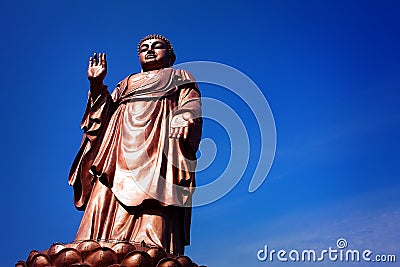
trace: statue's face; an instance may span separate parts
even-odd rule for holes
[[[151,39],[143,41],[139,48],[139,60],[142,67],[143,71],[147,71],[154,70],[171,66],[171,58],[168,51],[166,42],[161,39]]]

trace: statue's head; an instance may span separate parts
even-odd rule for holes
[[[175,61],[176,57],[173,48],[171,44],[167,38],[161,35],[155,34],[151,34],[153,35],[148,35],[141,39],[138,45],[138,54],[140,63],[142,67],[143,71],[147,71],[154,70],[167,67],[171,67]]]

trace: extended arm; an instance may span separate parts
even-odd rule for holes
[[[101,52],[98,56],[96,53],[89,60],[89,64],[87,73],[90,84],[90,88],[89,97],[84,115],[81,123],[81,127],[84,132],[80,148],[71,168],[68,183],[74,187],[74,202],[76,207],[80,210],[84,209],[89,198],[92,187],[93,176],[89,171],[92,165],[93,160],[100,146],[107,126],[114,109],[113,100],[106,87],[103,82],[107,71],[107,66],[105,54]]]

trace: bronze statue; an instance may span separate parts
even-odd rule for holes
[[[196,152],[200,141],[202,124],[200,92],[194,78],[186,71],[171,68],[176,58],[172,45],[163,35],[148,35],[140,41],[138,47],[138,55],[142,69],[140,73],[130,75],[118,83],[111,95],[103,82],[107,72],[106,53],[95,54],[89,59],[88,74],[90,88],[86,110],[81,125],[84,132],[80,148],[71,168],[68,182],[74,188],[74,204],[78,210],[84,210],[84,214],[76,236],[75,241],[90,240],[108,242],[129,242],[135,244],[145,244],[150,247],[159,247],[172,254],[183,254],[185,246],[189,244],[191,215],[191,198],[195,185],[194,173],[196,162]]]

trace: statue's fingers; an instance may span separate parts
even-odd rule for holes
[[[175,128],[174,137],[175,138],[179,138],[179,136],[180,128],[178,127],[179,128]]]
[[[184,133],[184,128],[187,128],[185,127],[180,127],[178,133],[177,138],[183,137]]]
[[[89,60],[89,67],[93,66],[93,57],[90,57]]]
[[[187,112],[183,114],[183,118],[187,121],[190,123],[188,124],[193,124],[194,122],[192,113],[188,112]]]
[[[184,127],[183,135],[183,139],[186,140],[188,136],[189,132],[189,127]]]
[[[179,128],[174,127],[173,138],[178,138],[179,130]]]
[[[97,62],[99,66],[102,65],[102,54],[104,53],[99,53],[98,58],[98,62]]]
[[[171,138],[175,138],[176,136],[176,128],[175,127],[171,127],[170,129],[170,133],[169,137]]]
[[[93,58],[93,65],[97,65],[98,60],[98,56],[97,53],[94,53]]]
[[[104,53],[102,53],[101,59],[101,63],[102,67],[105,67],[106,65],[106,54]]]
[[[102,65],[102,61],[103,53],[99,53],[98,58],[98,65]]]

